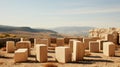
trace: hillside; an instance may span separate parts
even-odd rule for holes
[[[36,29],[28,27],[18,27],[10,26],[0,25],[0,32],[14,32],[18,31],[27,32],[45,32],[54,33],[58,33],[56,32],[51,30],[43,29]]]
[[[56,32],[51,30],[45,29],[38,29],[27,27],[18,27],[10,26],[0,25],[0,38],[14,37],[18,37],[18,38],[22,37],[27,38],[42,38],[55,37],[61,37],[61,35],[60,35]]]

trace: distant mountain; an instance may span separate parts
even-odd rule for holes
[[[57,33],[57,32],[51,30],[43,29],[38,29],[27,27],[18,27],[10,26],[0,25],[0,32],[13,32],[17,31],[28,32],[44,32]]]
[[[76,27],[72,26],[74,27],[58,27],[51,30],[53,30],[59,33],[65,34],[78,35],[78,36],[81,35],[85,36],[88,35],[89,30],[95,28],[93,27],[89,27],[85,26],[81,27]]]

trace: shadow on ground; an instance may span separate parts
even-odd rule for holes
[[[82,60],[84,61],[72,62],[72,64],[92,64],[98,62],[104,62],[113,63],[113,61],[109,60],[99,60],[87,59]]]

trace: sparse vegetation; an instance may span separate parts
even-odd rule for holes
[[[13,38],[16,37],[14,34],[4,33],[0,33],[0,38],[2,38],[13,37]]]

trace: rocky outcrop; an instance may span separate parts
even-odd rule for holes
[[[93,29],[89,31],[89,37],[101,37],[99,38],[103,39],[114,42],[116,44],[120,44],[120,28],[95,28],[97,29]]]

